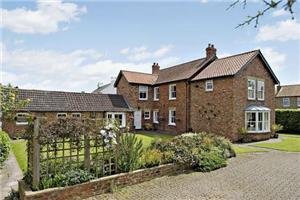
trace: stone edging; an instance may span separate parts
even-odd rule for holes
[[[103,177],[96,179],[83,183],[71,186],[64,187],[52,188],[47,189],[38,191],[33,191],[28,187],[23,180],[19,180],[19,189],[21,200],[41,200],[39,199],[48,200],[62,200],[81,199],[90,197],[109,192],[115,187],[122,187],[139,183],[163,176],[177,174],[183,172],[187,167],[174,164],[167,164],[155,167],[143,169],[138,170],[126,173],[122,173],[114,175]]]

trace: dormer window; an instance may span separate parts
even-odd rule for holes
[[[147,100],[148,98],[148,86],[139,86],[139,100]]]
[[[175,100],[176,98],[176,84],[173,84],[169,85],[169,100]]]
[[[213,91],[213,80],[207,80],[205,83],[205,91]]]

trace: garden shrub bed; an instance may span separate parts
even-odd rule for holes
[[[52,200],[58,200],[81,199],[86,198],[101,194],[112,191],[115,188],[119,188],[151,180],[152,179],[164,176],[172,175],[181,173],[189,169],[189,167],[185,165],[171,164],[167,164],[145,169],[141,169],[130,172],[117,174],[96,179],[83,183],[71,186],[63,187],[51,188],[43,190],[36,191],[32,191],[29,186],[23,180],[19,181],[19,188],[20,196],[21,200],[45,200],[43,199]]]
[[[8,157],[10,150],[11,146],[10,139],[7,133],[3,131],[0,131],[0,167],[2,166],[4,162]]]

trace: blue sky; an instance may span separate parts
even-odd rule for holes
[[[244,20],[247,15],[252,15],[264,5],[258,1],[250,1],[245,11],[240,5],[226,12],[231,1],[193,1],[189,2],[169,1],[159,2],[118,1],[113,2],[91,1],[53,1],[49,2],[37,1],[4,1],[1,6],[2,23],[1,28],[1,83],[9,83],[24,88],[76,91],[91,91],[96,88],[97,83],[106,83],[122,69],[150,72],[152,62],[158,62],[162,68],[199,58],[204,57],[206,45],[211,42],[216,46],[218,58],[260,48],[282,84],[300,83],[300,27],[298,13],[295,14],[295,20],[291,20],[291,16],[280,7],[264,16],[260,21],[258,28],[253,28],[254,24],[236,29],[236,25]],[[296,4],[296,13],[300,6]]]

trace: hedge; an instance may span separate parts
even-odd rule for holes
[[[10,150],[11,146],[10,141],[10,139],[7,133],[3,131],[0,131],[0,167],[2,166],[4,162],[8,157]]]
[[[283,126],[283,130],[280,132],[284,132],[299,133],[300,135],[300,110],[292,109],[276,109],[276,124],[279,124]]]

